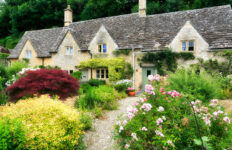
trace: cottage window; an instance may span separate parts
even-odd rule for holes
[[[73,47],[71,46],[67,46],[66,49],[66,55],[73,55]]]
[[[32,51],[30,50],[26,50],[26,58],[32,58]]]
[[[108,69],[97,69],[96,72],[96,78],[99,79],[108,79],[109,78],[108,73],[109,75]]]
[[[194,49],[194,41],[183,41],[182,44],[182,51],[194,51],[195,47]]]
[[[107,45],[105,44],[99,44],[98,47],[98,52],[101,53],[107,53]]]

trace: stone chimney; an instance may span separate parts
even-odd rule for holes
[[[73,22],[73,13],[71,8],[69,4],[66,9],[64,11],[64,26],[69,26],[69,24]]]
[[[139,16],[142,17],[146,17],[146,0],[139,0]]]

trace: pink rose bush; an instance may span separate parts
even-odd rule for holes
[[[183,149],[191,147],[193,149],[200,149],[199,145],[195,144],[194,140],[199,139],[199,131],[202,137],[204,136],[209,139],[206,144],[212,145],[214,149],[224,149],[231,148],[232,138],[230,133],[232,133],[230,116],[228,116],[218,104],[218,100],[214,99],[208,104],[206,104],[199,100],[195,100],[188,96],[173,89],[169,89],[167,81],[167,76],[163,77],[159,75],[148,76],[150,83],[145,86],[145,92],[133,105],[128,107],[127,112],[123,118],[124,118],[119,125],[116,125],[116,131],[115,136],[122,149],[164,149]],[[200,127],[197,129],[196,121]],[[225,143],[225,139],[228,141]]]

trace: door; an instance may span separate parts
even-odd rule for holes
[[[80,71],[82,72],[82,77],[80,81],[83,82],[87,82],[88,80],[88,70],[84,70]]]
[[[155,71],[154,67],[144,67],[142,70],[142,88],[143,92],[145,89],[145,85],[149,83],[148,80],[148,76],[151,75],[155,75]]]

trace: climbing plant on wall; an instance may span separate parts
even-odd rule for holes
[[[140,60],[141,61],[145,63],[149,63],[154,64],[159,74],[163,75],[165,74],[165,70],[174,72],[177,68],[178,65],[177,62],[178,59],[189,60],[195,59],[193,53],[189,52],[173,52],[169,49],[165,49],[154,53],[148,52],[144,55],[143,56]]]
[[[125,59],[120,57],[118,58],[97,58],[91,59],[87,61],[83,61],[76,67],[79,69],[83,69],[90,68],[88,69],[104,68],[108,68],[109,72],[109,80],[111,81],[115,81],[119,80],[123,78],[124,72],[126,65]]]

